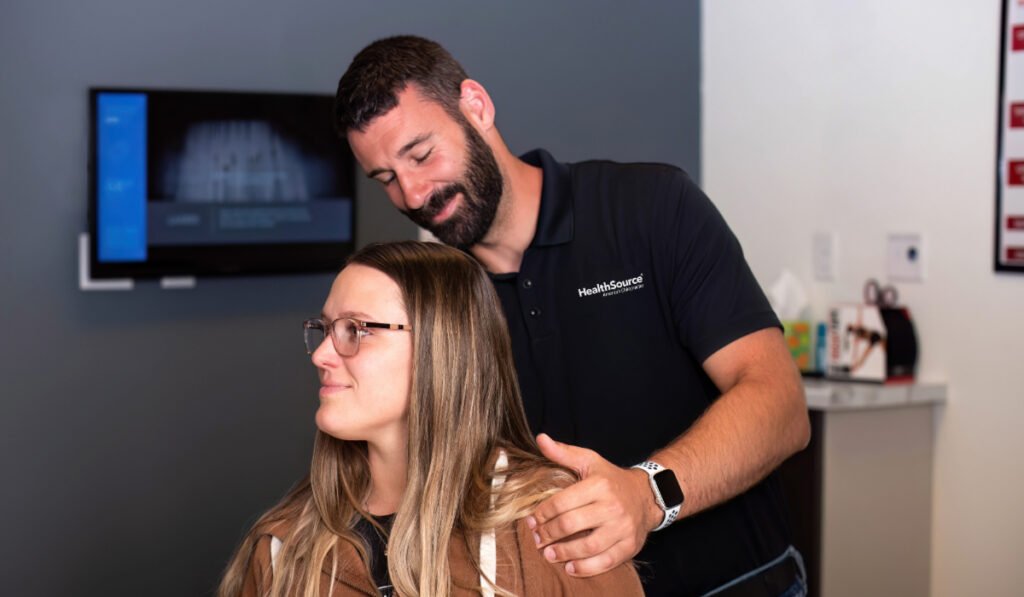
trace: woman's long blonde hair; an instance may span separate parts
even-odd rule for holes
[[[466,254],[441,244],[406,241],[368,246],[352,256],[347,263],[369,266],[389,276],[400,288],[413,331],[412,386],[410,390],[407,488],[400,501],[388,541],[388,565],[392,583],[400,596],[449,596],[452,588],[448,556],[453,530],[471,533],[499,527],[524,516],[547,495],[572,481],[572,474],[543,459],[529,430],[520,398],[507,327],[492,284],[480,266]],[[217,595],[234,597],[240,590],[258,539],[275,522],[290,521],[272,578],[263,580],[267,595],[320,597],[321,570],[336,570],[351,563],[338,561],[335,548],[341,540],[354,544],[362,559],[360,567],[368,571],[367,547],[353,529],[360,516],[372,520],[362,506],[371,488],[366,443],[341,440],[317,431],[310,475],[254,525],[229,565]],[[510,463],[505,484],[496,492],[492,492],[490,459],[499,447],[507,451]]]

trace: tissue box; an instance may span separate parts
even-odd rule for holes
[[[811,351],[811,327],[810,322],[802,320],[785,320],[781,322],[784,329],[784,338],[798,367],[801,372],[812,372]]]
[[[915,332],[907,309],[901,307],[882,308],[872,305],[840,305],[833,307],[830,311],[826,359],[826,375],[831,378],[875,382],[905,382],[913,380],[917,356],[917,345]]]

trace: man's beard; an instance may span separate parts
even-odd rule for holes
[[[429,231],[444,243],[465,251],[482,240],[492,225],[503,193],[504,182],[492,150],[467,121],[461,124],[466,137],[467,161],[462,179],[432,193],[421,208],[404,212],[413,222]],[[461,192],[464,203],[444,221],[436,223],[432,220]]]

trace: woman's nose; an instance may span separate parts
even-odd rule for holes
[[[318,347],[312,352],[311,359],[313,364],[319,368],[325,368],[335,366],[340,360],[340,355],[336,352],[331,335],[325,335]]]

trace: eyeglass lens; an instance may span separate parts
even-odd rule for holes
[[[332,340],[336,351],[343,356],[353,356],[358,352],[359,338],[359,327],[356,321],[349,319],[341,319],[334,321],[332,329]],[[307,353],[312,354],[323,342],[325,335],[325,323],[320,320],[309,320],[304,327],[304,337]]]
[[[303,326],[305,346],[308,354],[312,354],[319,346],[323,341],[325,334],[323,323],[319,320],[307,320]]]
[[[335,322],[333,331],[334,335],[334,342],[339,354],[343,356],[353,356],[358,352],[359,340],[359,328],[357,322],[351,319],[344,319]]]

